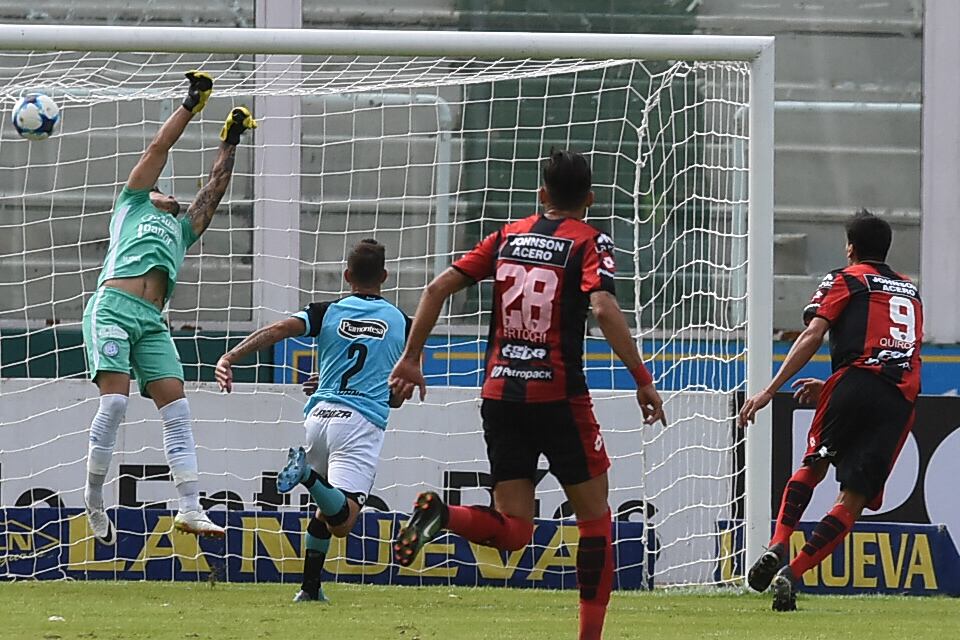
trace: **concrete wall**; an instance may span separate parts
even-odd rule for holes
[[[792,330],[800,328],[800,312],[823,273],[844,264],[843,219],[861,206],[885,217],[894,227],[894,246],[889,259],[891,266],[915,277],[920,271],[920,113],[917,109],[897,112],[789,112],[781,108],[777,113],[775,135],[775,230],[779,235],[776,247],[775,328]],[[850,0],[814,3],[786,0],[758,3],[741,0],[713,0],[699,4],[698,24],[705,32],[728,34],[772,34],[777,36],[776,99],[782,101],[866,102],[919,104],[921,97],[922,2],[918,0],[892,0],[884,3]]]

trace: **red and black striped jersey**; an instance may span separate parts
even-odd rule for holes
[[[921,300],[915,284],[883,263],[863,262],[830,272],[824,279],[804,312],[804,323],[808,324],[814,317],[821,317],[830,323],[829,340],[833,372],[847,366],[859,367],[875,373],[897,386],[908,401],[914,401],[919,392],[921,364],[920,350],[923,332],[923,313]]]
[[[486,237],[472,250],[453,264],[454,268],[476,282],[494,276],[493,305],[487,348],[482,398],[533,403],[553,402],[588,393],[583,367],[583,346],[590,293],[602,290],[615,294],[613,244],[611,238],[583,221],[569,218],[552,219],[536,214],[507,225]]]

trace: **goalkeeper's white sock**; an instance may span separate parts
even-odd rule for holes
[[[100,396],[98,410],[94,417],[90,428],[87,464],[87,483],[84,496],[86,504],[95,509],[103,509],[103,486],[110,464],[115,446],[117,431],[125,416],[128,398],[121,394],[105,394]]]
[[[182,398],[164,406],[159,410],[162,420],[164,452],[179,495],[179,508],[180,512],[193,511],[200,511],[198,480],[198,469],[190,408],[186,398]]]

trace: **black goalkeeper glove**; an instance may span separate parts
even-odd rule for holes
[[[237,145],[239,144],[241,134],[248,129],[252,129],[257,127],[257,123],[249,109],[243,105],[239,107],[234,107],[226,119],[219,136],[222,141],[228,144]]]
[[[181,105],[194,115],[203,110],[212,92],[213,84],[213,79],[209,74],[199,71],[194,70],[186,73],[185,75],[189,82],[188,94]]]

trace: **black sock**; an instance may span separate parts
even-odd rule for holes
[[[307,528],[307,547],[305,551],[302,584],[301,589],[314,598],[318,597],[321,584],[322,572],[331,537],[331,533],[324,522],[312,517]]]

